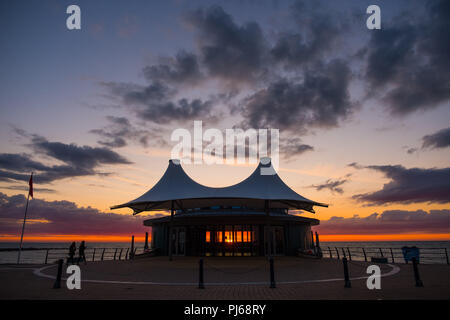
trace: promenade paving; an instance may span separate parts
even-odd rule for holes
[[[380,264],[381,272],[388,275],[381,278],[381,290],[369,290],[366,285],[366,279],[352,279],[352,288],[344,288],[342,260],[324,259],[318,260],[293,257],[275,257],[275,278],[278,286],[274,289],[269,288],[269,264],[266,258],[204,258],[205,289],[198,289],[198,258],[176,257],[171,261],[164,257],[156,257],[144,260],[91,262],[81,265],[82,281],[81,290],[68,290],[62,280],[62,289],[52,289],[56,272],[56,265],[0,265],[0,299],[193,299],[197,300],[232,299],[259,300],[285,299],[289,300],[312,299],[450,299],[450,265],[419,265],[420,274],[424,284],[422,288],[415,287],[412,265],[399,264],[393,265]],[[367,277],[366,269],[370,263],[350,261],[349,270],[351,278]]]

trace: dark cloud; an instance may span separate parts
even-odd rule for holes
[[[79,146],[75,144],[67,144],[59,142],[51,142],[42,137],[36,136],[32,140],[32,148],[36,151],[66,163],[76,168],[82,168],[91,169],[101,165],[102,164],[130,164],[129,161],[117,153],[107,148],[102,148],[86,146]]]
[[[391,179],[390,183],[385,184],[381,190],[369,193],[355,195],[352,197],[358,201],[370,203],[372,205],[379,205],[391,203],[402,203],[406,204],[411,203],[427,202],[434,203],[446,203],[450,202],[450,168],[444,168],[440,169],[434,168],[429,169],[417,168],[408,169],[400,165],[393,166],[387,165],[385,166],[367,166],[367,168],[384,173],[387,178]]]
[[[195,85],[203,78],[197,56],[194,54],[182,50],[178,52],[175,58],[166,58],[167,62],[157,65],[153,65],[144,67],[143,72],[146,78],[150,81],[160,81],[178,84],[188,84]]]
[[[341,194],[345,191],[340,187],[349,180],[345,178],[343,179],[339,179],[335,180],[329,179],[325,182],[321,184],[317,185],[310,186],[314,188],[318,191],[320,191],[324,189],[328,189],[332,192],[335,192]],[[348,174],[347,177],[349,176]]]
[[[216,121],[226,113],[244,118],[238,125],[245,128],[283,128],[300,135],[306,133],[308,128],[329,128],[336,127],[351,114],[357,106],[351,99],[348,89],[353,76],[347,61],[343,59],[336,59],[332,50],[346,26],[343,20],[325,13],[324,9],[298,1],[292,6],[289,19],[293,22],[291,30],[273,31],[268,37],[257,22],[238,23],[222,7],[215,5],[191,11],[185,15],[185,20],[194,32],[198,46],[194,52],[180,51],[173,57],[161,57],[159,63],[147,66],[142,70],[148,85],[141,85],[130,83],[108,82],[101,83],[117,102],[126,106],[137,118],[154,123],[168,123],[202,119]],[[215,79],[223,80],[216,93],[204,98],[184,98],[186,85],[199,85]],[[126,145],[126,139],[116,137],[100,141],[114,147]],[[297,154],[313,149],[305,144],[291,147],[291,153]],[[213,105],[226,105],[227,109],[221,109],[219,116]],[[242,81],[251,91],[242,93]],[[107,136],[108,132],[98,131],[100,135]]]
[[[429,135],[427,135],[422,138],[423,142],[422,148],[445,148],[449,146],[450,146],[450,128],[445,128],[433,134]]]
[[[105,164],[131,164],[128,160],[108,148],[99,148],[87,146],[79,146],[75,144],[66,144],[59,142],[51,142],[43,137],[35,135],[26,135],[32,142],[27,146],[38,154],[43,154],[53,160],[57,160],[65,163],[60,165],[46,165],[40,162],[33,160],[31,155],[25,154],[0,154],[0,181],[27,181],[31,172],[35,172],[35,183],[48,183],[60,179],[90,175],[101,174],[96,169]]]
[[[29,214],[28,218],[32,221],[43,221],[40,223],[33,223],[27,224],[27,234],[37,235],[54,234],[107,235],[118,235],[143,233],[146,231],[142,224],[143,219],[147,216],[139,217],[135,216],[110,213],[105,213],[90,207],[80,207],[74,203],[69,201],[47,201],[38,199],[34,199],[30,202],[29,209]],[[23,195],[8,196],[0,192],[0,233],[15,235],[20,234],[21,225],[26,199]]]
[[[352,163],[351,163],[346,166],[351,167],[352,167],[356,169],[363,169],[364,167],[364,166],[357,164],[359,163],[354,162]]]
[[[3,169],[17,171],[23,171],[44,170],[48,170],[49,167],[42,164],[38,162],[31,160],[29,155],[25,154],[11,154],[5,153],[0,155],[0,168]]]
[[[307,128],[317,127],[328,128],[338,126],[340,120],[346,119],[352,112],[356,106],[350,99],[348,88],[351,77],[351,72],[347,64],[341,60],[333,60],[329,64],[321,66],[313,72],[305,72],[303,82],[295,83],[285,79],[271,83],[268,87],[257,92],[246,99],[243,109],[244,123],[245,127],[262,128],[267,127],[288,129],[300,133],[305,132]]]
[[[28,186],[20,185],[13,185],[11,186],[0,186],[1,189],[12,190],[28,191],[29,189],[29,187]],[[45,188],[35,188],[34,186],[33,190],[36,192],[43,193],[56,193],[57,191],[53,189]]]
[[[324,234],[395,234],[418,233],[448,233],[448,227],[450,224],[450,209],[432,210],[428,212],[421,210],[414,211],[398,210],[388,210],[380,214],[374,213],[366,217],[361,217],[357,215],[350,218],[338,217],[333,217],[328,220],[321,220],[320,226],[315,228]]]
[[[370,85],[369,92],[373,93],[381,92],[383,101],[392,115],[403,116],[421,110],[426,110],[434,108],[447,101],[450,97],[450,74],[442,70],[450,70],[450,61],[449,57],[450,46],[447,36],[450,25],[450,3],[444,0],[439,1],[429,1],[426,6],[425,18],[397,19],[392,23],[386,23],[382,30],[371,33],[371,39],[367,46],[368,57],[367,61],[366,78]]]
[[[219,6],[211,6],[207,8],[195,10],[186,15],[186,21],[194,26],[199,35],[199,48],[202,59],[202,63],[206,68],[210,76],[223,78],[236,81],[253,80],[259,75],[264,68],[264,59],[267,49],[267,43],[260,27],[256,22],[249,22],[242,25],[236,24],[231,15],[227,13]]]
[[[337,41],[346,29],[345,19],[339,19],[335,16],[327,15],[327,10],[316,3],[297,1],[291,7],[291,15],[297,26],[296,30],[290,31],[285,31],[278,34],[274,45],[270,50],[271,59],[275,62],[280,62],[288,69],[295,67],[303,66],[311,62],[316,62],[321,59],[335,46]]]
[[[95,134],[103,138],[97,142],[106,147],[119,148],[127,145],[129,140],[139,144],[144,147],[148,147],[150,145],[155,145],[164,146],[168,144],[161,135],[154,130],[146,130],[138,129],[131,124],[128,118],[122,117],[107,116],[108,124],[106,127],[99,129],[94,129],[89,132]]]
[[[212,119],[211,114],[211,110],[213,106],[213,101],[209,100],[193,99],[189,100],[185,98],[177,99],[175,96],[176,90],[170,88],[166,85],[158,82],[154,82],[147,86],[143,86],[132,84],[108,82],[103,84],[110,92],[114,98],[117,98],[131,109],[139,119],[156,123],[169,123],[173,121],[179,121],[201,119],[207,118]]]
[[[290,138],[288,139],[284,139],[280,140],[280,145],[279,149],[282,156],[286,159],[290,159],[294,157],[302,154],[309,151],[314,151],[314,147],[310,145],[302,143],[301,139],[297,138]],[[268,137],[268,149],[270,149],[270,137]]]

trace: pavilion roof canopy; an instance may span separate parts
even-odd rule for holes
[[[300,209],[314,213],[313,206],[327,207],[328,205],[316,202],[303,197],[294,191],[283,182],[273,168],[269,158],[262,158],[256,170],[247,178],[241,182],[231,186],[218,188],[204,186],[191,179],[184,171],[179,160],[169,160],[169,165],[161,179],[148,191],[141,196],[129,202],[111,207],[113,209],[128,207],[132,209],[135,214],[145,211],[170,210],[173,203],[173,209],[187,209],[208,207],[220,205],[225,206],[241,206],[256,209],[265,209],[268,200],[269,208]],[[272,174],[261,174],[262,170],[268,171]]]

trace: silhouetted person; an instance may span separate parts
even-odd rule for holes
[[[74,242],[73,241],[69,248],[69,258],[67,260],[67,264],[69,264],[69,262],[73,264],[74,262],[75,264],[74,258],[76,250],[76,243]]]
[[[84,260],[85,264],[87,264],[87,261],[85,255],[85,251],[86,247],[85,245],[85,241],[82,241],[79,247],[79,252],[78,265],[81,260]]]

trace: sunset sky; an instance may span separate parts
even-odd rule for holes
[[[111,206],[135,199],[154,185],[166,169],[174,143],[169,138],[177,127],[192,130],[194,120],[203,120],[203,128],[275,128],[280,130],[280,177],[299,194],[315,201],[329,204],[328,208],[316,207],[316,214],[302,213],[322,220],[318,230],[324,240],[450,240],[450,41],[450,1],[236,1],[135,1],[6,1],[0,2],[0,53],[0,241],[16,241],[20,234],[30,172],[35,172],[35,198],[31,201],[25,239],[37,241],[79,239],[113,241],[149,231],[141,225],[144,215],[162,214],[151,212],[132,217],[130,209],[110,210]],[[257,165],[203,165],[182,165],[194,180],[207,186],[226,186],[239,182],[251,174]],[[382,30],[368,30],[366,9],[372,3],[381,7]],[[81,30],[67,30],[66,9],[72,3],[81,7]]]

